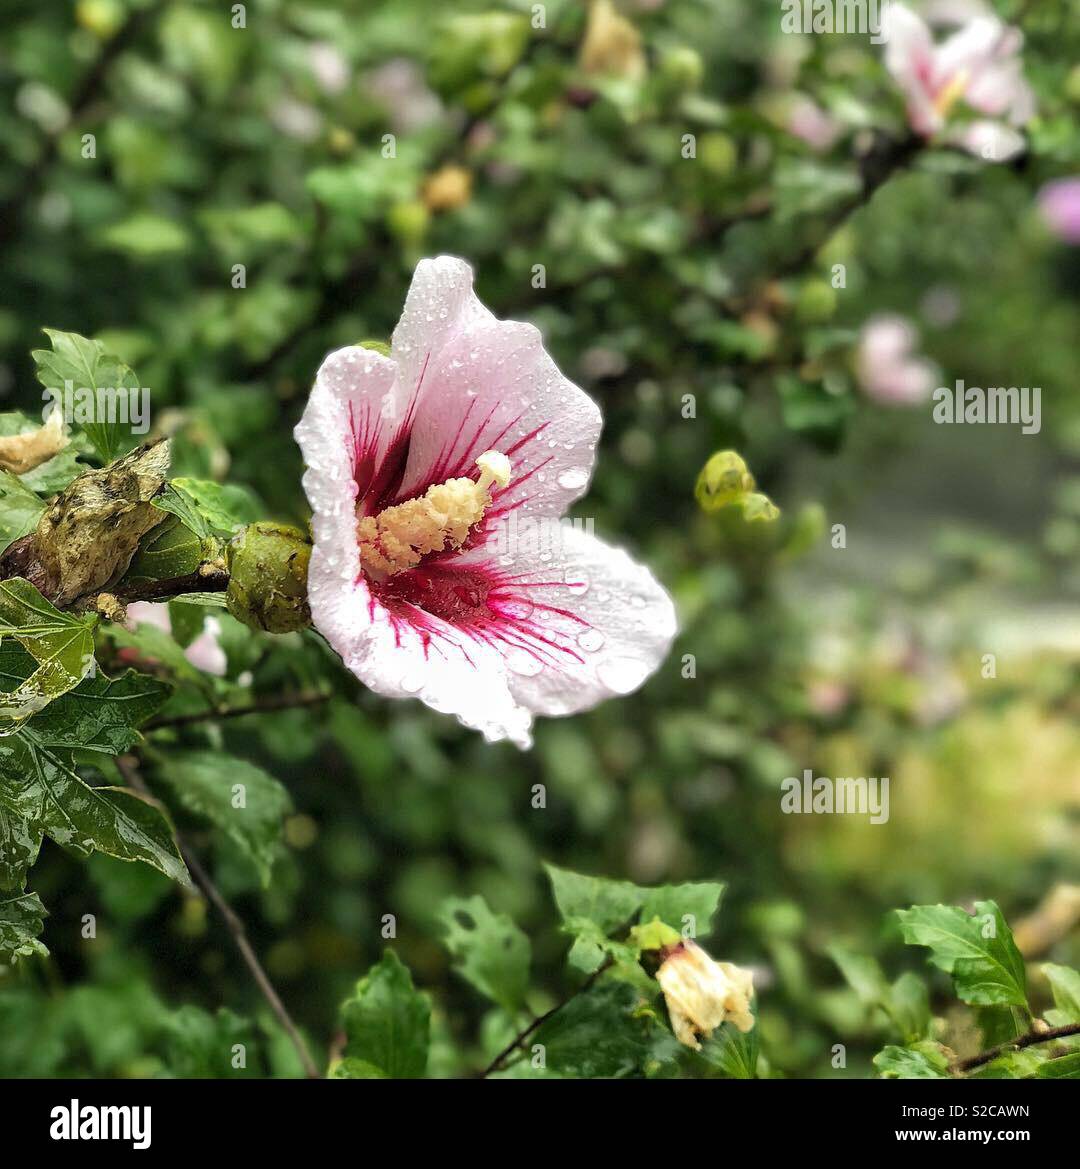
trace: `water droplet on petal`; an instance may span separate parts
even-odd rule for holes
[[[580,647],[587,652],[596,652],[603,646],[605,639],[602,633],[594,629],[590,629],[583,632],[578,636],[577,640]]]
[[[583,487],[588,480],[588,471],[583,468],[572,468],[560,472],[557,479],[559,486],[567,490],[577,490]]]
[[[542,663],[536,655],[524,649],[516,648],[506,654],[505,660],[508,668],[513,672],[524,677],[533,677],[542,670]]]
[[[564,581],[568,590],[575,595],[581,596],[588,591],[589,585],[588,579],[583,576],[578,570],[572,569],[567,569],[564,574]]]
[[[626,694],[636,689],[645,679],[649,672],[646,664],[638,659],[627,657],[613,657],[600,662],[597,667],[597,676],[603,685],[618,694]]]

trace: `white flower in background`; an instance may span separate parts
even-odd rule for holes
[[[755,1025],[751,1005],[753,973],[728,962],[716,962],[693,941],[685,941],[666,949],[664,959],[656,975],[664,995],[675,1036],[682,1044],[700,1051],[699,1035],[708,1036],[724,1022],[731,1022],[740,1032],[749,1032]]]
[[[862,327],[856,351],[856,372],[864,392],[873,400],[886,405],[914,405],[926,400],[932,392],[938,379],[938,370],[932,363],[914,353],[919,333],[910,322],[900,316],[882,315],[873,318]]]
[[[312,74],[323,91],[332,95],[341,93],[348,84],[351,71],[348,59],[337,46],[329,42],[316,42],[309,47],[308,54]]]
[[[201,633],[184,649],[184,656],[192,666],[206,673],[216,676],[225,676],[227,665],[226,655],[219,643],[221,631],[220,623],[215,617],[207,616]],[[136,602],[127,606],[125,626],[133,630],[143,624],[155,627],[166,633],[171,633],[171,624],[168,605],[162,603]]]
[[[391,128],[397,133],[409,133],[434,122],[441,116],[442,106],[436,94],[428,87],[424,72],[416,63],[406,58],[392,58],[368,72],[364,79],[364,86],[369,94],[385,107]]]
[[[387,357],[362,346],[342,349],[325,358],[296,434],[307,465],[303,483],[313,510],[314,547],[307,584],[313,623],[356,676],[383,696],[415,697],[495,740],[507,738],[526,748],[533,715],[567,715],[639,687],[665,656],[676,631],[673,603],[648,570],[581,529],[557,521],[588,487],[602,418],[597,405],[558,371],[532,325],[497,320],[473,294],[471,268],[461,259],[442,257],[419,263]]]
[[[961,26],[938,44],[925,20],[900,3],[893,3],[886,10],[884,27],[886,35],[885,64],[905,95],[910,126],[926,139],[944,133],[946,139],[985,159],[1003,162],[1024,150],[1024,138],[1017,130],[1035,115],[1034,95],[1023,77],[1020,53],[1024,38],[1018,29],[1007,26],[991,11],[972,8]],[[950,116],[960,102],[985,117],[964,125],[950,126]],[[948,19],[960,16],[959,10]]]

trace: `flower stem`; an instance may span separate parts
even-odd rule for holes
[[[176,841],[182,857],[196,884],[218,911],[260,991],[292,1043],[308,1078],[317,1079],[322,1078],[298,1029],[265,971],[247,937],[244,923],[228,903],[185,840],[176,832]],[[129,755],[116,758],[117,767],[128,785],[144,796],[152,796],[133,759]]]
[[[152,719],[142,726],[144,731],[150,732],[162,729],[179,727],[218,719],[239,717],[252,714],[314,706],[327,701],[333,696],[330,692],[303,692],[298,694],[267,696],[245,705],[216,707],[203,711],[181,715]]]
[[[1006,1052],[1023,1049],[1034,1045],[1053,1041],[1070,1036],[1080,1034],[1080,1022],[1042,1031],[1033,1031],[1009,1041],[1001,1043],[975,1056],[955,1062],[952,1066],[953,1071],[965,1072],[987,1064]]]
[[[520,1032],[515,1037],[491,1062],[481,1073],[481,1078],[501,1069],[505,1066],[507,1060],[517,1048],[544,1023],[555,1015],[576,998],[590,990],[603,972],[613,965],[614,959],[609,955],[599,967],[583,982],[581,986],[548,1011],[534,1018],[530,1024]]]
[[[126,603],[142,601],[160,601],[190,593],[225,592],[229,582],[229,574],[225,571],[215,569],[205,574],[198,571],[184,576],[157,580],[149,580],[135,584],[118,586],[115,595]]]

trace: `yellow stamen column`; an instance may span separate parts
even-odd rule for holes
[[[477,481],[462,476],[431,486],[424,495],[386,509],[377,515],[359,519],[357,527],[361,564],[367,574],[377,579],[403,572],[419,564],[424,556],[433,552],[460,548],[474,525],[480,521],[491,502],[491,486],[507,487],[511,476],[511,465],[507,455],[490,449],[475,459],[481,473]]]

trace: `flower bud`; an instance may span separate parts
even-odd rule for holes
[[[755,1024],[751,1011],[752,973],[727,962],[717,963],[693,941],[686,941],[668,948],[656,976],[663,992],[675,1036],[682,1044],[700,1051],[699,1034],[707,1037],[725,1021],[730,1022],[741,1032],[748,1032]]]
[[[740,500],[755,489],[756,483],[745,462],[735,451],[727,450],[712,455],[700,473],[695,486],[695,497],[705,511],[714,511]]]
[[[286,633],[306,627],[311,622],[307,598],[307,577],[311,545],[304,533],[294,527],[269,523],[254,523],[242,530],[231,542],[228,549],[229,582],[226,593],[226,605],[231,615],[249,627],[275,633]]]

